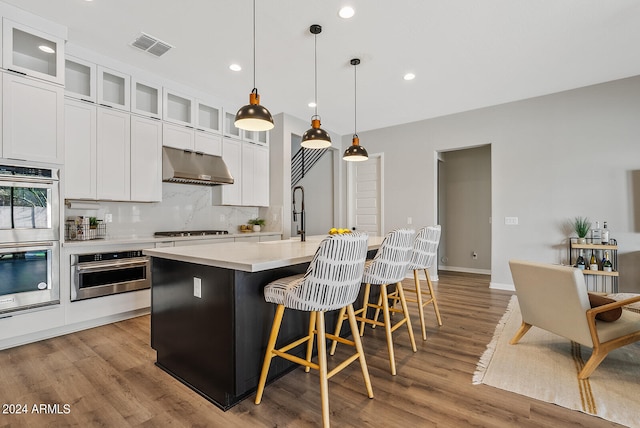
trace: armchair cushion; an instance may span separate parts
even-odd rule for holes
[[[596,319],[607,322],[612,322],[616,321],[621,317],[622,313],[622,308],[618,307],[607,311],[596,314]],[[589,301],[592,308],[616,302],[616,300],[606,297],[592,293],[588,293]]]

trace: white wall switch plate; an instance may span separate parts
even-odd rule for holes
[[[505,225],[518,225],[518,217],[505,217]]]
[[[104,215],[105,219],[104,217],[105,223],[111,223],[113,219],[112,216],[113,215],[109,213]]]
[[[200,298],[202,298],[201,291],[201,278],[194,277],[194,296]]]
[[[407,224],[410,225],[412,224],[412,217],[407,217]]]

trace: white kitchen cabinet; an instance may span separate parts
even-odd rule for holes
[[[69,99],[65,99],[65,142],[64,197],[68,199],[96,199],[97,195],[96,178],[96,142],[97,134],[96,117],[97,113],[95,104]]]
[[[100,105],[126,111],[130,111],[131,92],[130,81],[130,75],[98,65],[97,68],[97,101]]]
[[[65,96],[79,99],[96,103],[97,98],[96,91],[96,64],[71,56],[67,56],[65,62]]]
[[[161,120],[162,116],[162,89],[161,85],[152,83],[147,81],[142,81],[132,77],[131,88],[131,112]]]
[[[130,114],[102,107],[97,109],[97,199],[102,200],[116,200],[123,201],[130,200],[131,191],[130,187],[131,147]]]
[[[162,123],[156,120],[131,115],[131,149],[130,186],[131,190],[130,199],[134,201],[152,202],[162,200]]]
[[[182,126],[164,122],[163,125],[163,145],[166,146],[186,150],[194,150],[194,139],[195,137],[193,129]]]
[[[269,152],[267,147],[245,142],[242,147],[242,205],[249,206],[269,206]]]
[[[227,184],[220,186],[221,196],[221,203],[224,205],[242,205],[242,143],[241,141],[228,138],[224,138],[222,145],[222,157],[230,172],[234,180],[234,184]]]
[[[195,98],[164,87],[163,94],[163,120],[180,125],[193,127],[195,122],[194,115]]]
[[[268,145],[269,141],[269,131],[256,131],[257,133],[257,143],[263,145]]]
[[[199,131],[195,131],[194,138],[194,151],[218,156],[222,156],[222,136]]]
[[[25,75],[61,85],[65,84],[65,69],[64,65],[65,53],[65,40],[61,38],[3,17],[2,63],[3,69],[12,70]]]
[[[10,73],[2,73],[2,156],[6,158],[61,164],[64,160],[64,91],[63,87],[38,80]]]
[[[233,138],[240,140],[242,137],[242,133],[240,128],[238,128],[234,125],[235,119],[235,111],[226,111],[225,109],[223,117],[224,117],[223,124],[223,133],[225,137]]]

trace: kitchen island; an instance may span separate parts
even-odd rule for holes
[[[299,239],[249,243],[241,242],[143,250],[145,254],[152,257],[151,320],[151,347],[157,351],[157,365],[225,411],[255,391],[276,306],[264,301],[263,286],[278,278],[305,272],[323,236],[311,236],[303,243]],[[308,327],[308,313],[297,311],[286,311],[278,341],[283,343],[305,335]],[[284,359],[274,359],[269,374],[269,382],[298,366]],[[369,236],[369,256],[373,255],[384,238]],[[327,317],[327,329],[334,329],[337,310],[332,317]]]

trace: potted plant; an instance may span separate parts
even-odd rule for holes
[[[586,244],[586,237],[591,227],[591,223],[587,217],[575,217],[573,224],[574,230],[578,237],[578,244]]]
[[[265,220],[260,218],[256,218],[254,219],[250,219],[248,222],[248,224],[253,226],[253,231],[256,232],[260,232],[261,228],[261,227],[265,225]]]

